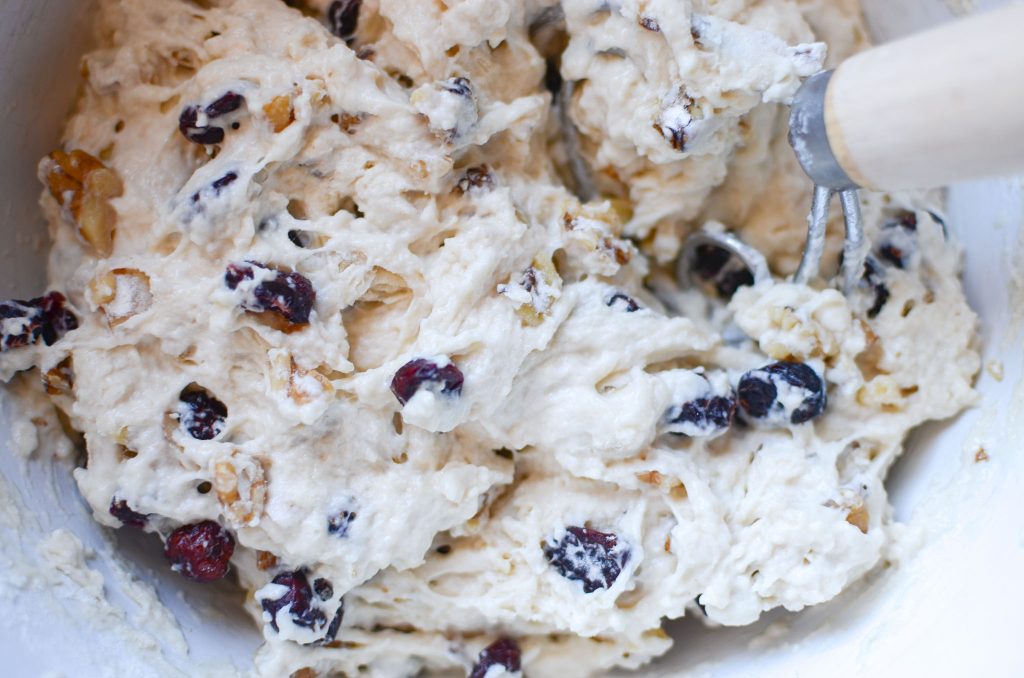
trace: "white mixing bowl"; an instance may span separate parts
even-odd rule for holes
[[[953,186],[949,193],[949,225],[965,251],[967,297],[981,318],[985,368],[977,379],[982,403],[952,422],[927,426],[915,433],[888,483],[897,520],[905,524],[905,538],[892,550],[891,562],[835,601],[796,614],[776,612],[747,628],[707,629],[690,618],[670,625],[677,646],[646,675],[783,676],[1024,676],[1024,647],[1016,621],[1024,603],[1024,462],[1017,445],[1024,437],[1024,391],[1021,387],[1024,316],[1024,181],[1018,179]],[[10,396],[0,388],[0,660],[2,676],[154,676],[246,672],[262,637],[240,612],[241,594],[228,584],[197,585],[169,572],[154,536],[110,532],[94,524],[70,477],[70,464],[50,461],[46,443],[27,461],[17,451],[32,448],[30,427],[16,415]],[[36,162],[58,144],[61,124],[76,94],[78,58],[87,46],[92,2],[85,0],[1,0],[0,5],[0,159],[0,298],[34,296],[45,288],[46,232],[37,208]],[[881,40],[945,20],[969,8],[1000,4],[973,0],[863,0],[873,32]],[[67,548],[71,533],[86,546],[82,552]],[[989,460],[975,462],[982,448]]]

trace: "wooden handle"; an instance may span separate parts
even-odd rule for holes
[[[952,182],[1001,175],[1024,174],[1024,4],[1013,5],[963,20],[862,52],[843,63],[833,74],[825,98],[825,125],[833,154],[851,179],[863,187],[887,190],[941,186]]]

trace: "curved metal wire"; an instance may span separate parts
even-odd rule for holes
[[[868,251],[861,214],[858,191],[854,188],[840,191],[839,196],[843,210],[845,226],[845,234],[842,271],[844,293],[848,295],[855,290],[864,274],[865,262]]]
[[[829,204],[833,191],[827,187],[815,186],[811,210],[808,216],[808,233],[804,251],[799,267],[794,276],[793,281],[800,284],[806,284],[819,274],[820,264],[824,250],[829,212]]]
[[[747,244],[734,234],[725,232],[698,231],[687,238],[682,251],[678,259],[676,275],[678,281],[692,283],[691,266],[698,249],[701,245],[712,245],[728,251],[747,267],[753,276],[755,285],[771,279],[770,269],[764,256],[755,248]]]

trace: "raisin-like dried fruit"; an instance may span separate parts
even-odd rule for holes
[[[442,366],[428,359],[415,359],[402,366],[395,374],[391,383],[391,390],[402,405],[406,404],[420,388],[426,388],[441,395],[456,396],[461,394],[464,378],[462,373],[453,362]]]
[[[126,500],[120,499],[113,498],[109,507],[109,513],[120,521],[124,525],[139,528],[144,527],[148,519],[147,515],[138,513],[130,508]]]
[[[874,261],[870,257],[865,260],[865,272],[861,283],[865,285],[872,291],[873,299],[871,307],[866,312],[867,317],[872,319],[878,316],[890,297],[890,292],[884,281],[885,277],[882,268]]]
[[[602,589],[610,588],[618,578],[624,565],[628,562],[630,551],[626,545],[621,543],[615,534],[605,533],[584,527],[570,526],[562,538],[555,541],[549,541],[544,550],[545,556],[551,565],[564,577],[570,580],[582,582],[584,593],[589,593]]]
[[[228,413],[226,405],[204,389],[186,388],[179,396],[180,404],[178,410],[179,422],[182,428],[194,438],[201,440],[211,440],[221,433]]]
[[[631,313],[640,309],[639,304],[631,297],[623,293],[617,292],[607,299],[606,305],[613,308],[621,308],[627,312]]]
[[[208,145],[221,143],[225,137],[223,128],[216,126],[198,125],[199,108],[195,106],[189,106],[181,111],[179,118],[179,130],[186,139],[194,143],[202,145]]]
[[[328,624],[326,612],[314,600],[314,588],[310,586],[307,576],[303,570],[277,574],[271,583],[285,587],[286,591],[278,598],[261,600],[261,605],[272,628],[279,632],[278,612],[285,609],[292,623],[299,627],[311,629],[317,634],[324,632],[313,644],[321,644],[334,640],[343,617],[344,605],[341,600],[337,613]],[[333,596],[333,588],[328,580],[320,578],[315,581],[316,593],[322,601]]]
[[[328,517],[327,526],[328,533],[339,537],[346,537],[351,523],[356,519],[357,515],[356,511],[343,510]]]
[[[316,298],[316,293],[309,279],[296,272],[287,273],[253,262],[229,264],[225,274],[225,284],[231,289],[237,289],[245,281],[255,279],[255,270],[272,271],[273,276],[261,275],[258,283],[247,288],[245,297],[240,304],[243,308],[250,311],[273,311],[292,324],[307,324]]]
[[[493,177],[487,165],[467,168],[463,175],[459,180],[457,184],[458,191],[464,194],[475,190],[486,191],[493,187],[494,183]]]
[[[477,661],[468,678],[485,678],[492,667],[499,666],[503,667],[507,673],[517,673],[521,671],[521,651],[517,642],[510,638],[500,638],[489,645],[480,652]]]
[[[361,3],[361,0],[336,0],[327,8],[326,17],[330,32],[339,38],[346,39],[354,34],[357,28]]]
[[[48,346],[52,345],[67,333],[78,327],[78,320],[72,311],[65,306],[66,298],[60,292],[50,292],[44,296],[26,301],[14,300],[0,302],[0,352],[37,343],[41,340]]]
[[[667,413],[668,431],[675,435],[686,435],[692,437],[710,436],[728,429],[733,421],[736,409],[736,400],[730,395],[712,395],[671,407]]]
[[[242,106],[245,100],[241,94],[229,91],[205,107],[191,105],[184,108],[179,117],[179,131],[191,142],[204,145],[221,143],[225,137],[224,129],[219,126],[207,124],[199,125],[200,110],[209,119],[215,119],[237,110]],[[232,129],[237,129],[238,125],[232,125]]]
[[[187,578],[200,582],[209,582],[222,578],[228,572],[230,559],[234,551],[235,541],[231,534],[216,522],[207,520],[195,524],[185,525],[173,531],[166,541],[164,555],[172,564],[172,568]]]
[[[783,423],[802,424],[824,413],[827,402],[824,383],[815,370],[806,364],[782,361],[770,364],[759,369],[748,372],[741,377],[737,391],[739,403],[748,416],[756,420],[764,420],[769,423]]]
[[[206,115],[210,118],[217,118],[237,110],[241,107],[245,100],[243,96],[237,93],[229,91],[208,105],[205,110]]]
[[[876,249],[877,256],[884,262],[901,269],[907,268],[911,263],[914,254],[917,250],[917,244],[916,233],[918,224],[916,214],[908,211],[901,211],[896,216],[895,220],[884,224],[881,230],[879,244]]]

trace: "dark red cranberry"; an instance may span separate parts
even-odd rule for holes
[[[865,262],[865,273],[862,280],[862,284],[868,287],[873,295],[873,302],[866,314],[868,318],[875,318],[884,307],[890,297],[890,292],[884,281],[885,277],[883,270],[870,256]]]
[[[242,307],[251,311],[273,311],[292,324],[305,324],[309,322],[309,317],[316,299],[316,293],[310,281],[300,274],[295,272],[287,273],[253,262],[230,264],[225,272],[225,283],[231,289],[236,289],[242,281],[254,279],[254,269],[269,270],[275,271],[275,275],[269,279],[264,279],[249,291],[247,298],[242,301]]]
[[[195,106],[189,106],[181,111],[179,118],[179,130],[185,138],[194,143],[204,145],[217,144],[223,142],[225,135],[224,130],[217,126],[198,126],[198,120],[199,108]]]
[[[334,595],[332,586],[329,580],[322,578],[316,578],[313,583],[313,590],[320,599],[324,601],[330,600]]]
[[[200,106],[191,105],[184,108],[179,117],[179,131],[191,142],[205,145],[221,143],[224,139],[225,133],[223,127],[212,125],[198,125]],[[241,107],[245,100],[243,96],[237,93],[229,91],[204,108],[203,111],[208,119],[215,119],[235,111]],[[239,128],[235,125],[231,126],[235,129]]]
[[[207,520],[199,523],[181,526],[172,533],[166,541],[164,555],[172,564],[172,568],[187,578],[200,582],[210,582],[224,577],[229,570],[229,561],[234,551],[235,541],[231,534],[216,522]]]
[[[743,374],[737,390],[739,403],[747,415],[755,419],[767,419],[786,418],[791,424],[802,424],[824,413],[827,402],[824,384],[822,380],[814,370],[806,364],[791,362],[777,362]],[[778,399],[779,386],[798,389],[802,398],[800,404],[792,409]]]
[[[210,118],[216,118],[237,110],[241,107],[245,100],[241,94],[229,91],[208,105],[205,109],[206,115]]]
[[[125,525],[137,528],[143,528],[147,521],[148,516],[137,512],[131,509],[125,500],[121,500],[113,498],[109,507],[109,513],[120,521]]]
[[[296,626],[310,629],[317,633],[323,631],[323,635],[314,642],[318,644],[330,642],[336,637],[344,612],[344,605],[342,600],[337,612],[328,625],[326,612],[314,600],[314,590],[310,585],[307,576],[303,570],[278,574],[271,582],[287,589],[278,599],[263,599],[260,604],[270,618],[270,625],[276,631],[280,631],[277,616],[280,611],[287,608],[287,613]],[[316,579],[318,597],[323,601],[333,596],[333,589],[327,579]]]
[[[219,196],[222,190],[237,180],[238,176],[235,172],[229,172],[212,183],[209,187],[196,192],[192,194],[191,199],[192,203],[198,203],[204,196]]]
[[[204,389],[187,388],[178,396],[181,403],[178,410],[180,426],[194,438],[201,440],[211,440],[222,432],[227,415],[227,407],[220,401]]]
[[[462,373],[454,363],[450,363],[442,367],[430,360],[424,359],[415,359],[402,366],[395,374],[391,383],[391,390],[402,405],[406,404],[421,387],[426,387],[435,392],[443,395],[456,396],[461,394],[464,378]]]
[[[493,177],[487,165],[483,165],[476,167],[467,168],[457,184],[457,188],[463,193],[468,193],[476,189],[482,191],[486,191],[493,187],[494,181]]]
[[[634,312],[640,309],[639,304],[631,297],[623,293],[618,292],[614,294],[607,300],[606,305],[610,307],[616,307],[621,308],[630,313]]]
[[[67,333],[78,327],[78,320],[72,311],[65,306],[66,298],[59,292],[51,292],[43,296],[26,301],[14,300],[0,302],[0,352],[37,343],[40,339],[48,346],[52,345]]]
[[[361,3],[361,0],[335,0],[327,9],[326,16],[330,32],[339,38],[346,39],[352,36],[357,28]]]
[[[544,552],[548,561],[561,575],[570,580],[583,582],[583,592],[589,593],[612,586],[620,574],[623,566],[628,562],[630,551],[624,544],[620,544],[616,534],[605,533],[583,527],[566,527],[566,533],[561,539],[546,546]]]
[[[918,221],[915,213],[908,211],[900,211],[896,216],[895,220],[885,223],[881,230],[879,244],[876,249],[877,256],[885,262],[900,269],[906,268],[910,262],[911,256],[917,247],[916,236]]]
[[[695,400],[671,407],[666,414],[669,432],[675,435],[687,435],[692,437],[712,435],[728,429],[732,422],[736,411],[736,401],[732,396],[715,395]]]
[[[357,513],[353,511],[344,510],[328,517],[327,529],[329,534],[339,537],[346,537],[351,523],[357,518]]]
[[[503,666],[508,673],[516,673],[521,671],[521,651],[517,642],[510,638],[502,638],[495,641],[482,650],[468,678],[485,678],[490,668],[494,666]]]

